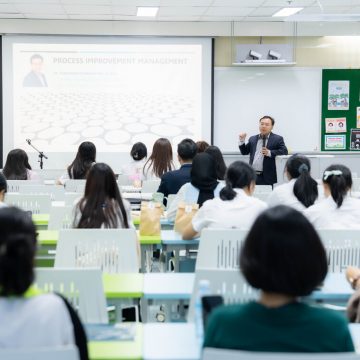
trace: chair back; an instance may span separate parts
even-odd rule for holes
[[[56,181],[58,179],[65,173],[63,172],[67,172],[67,170],[61,169],[37,169],[36,171],[41,178],[42,179],[45,181],[52,180]]]
[[[52,206],[50,210],[49,221],[48,226],[48,230],[53,230],[68,229],[72,228],[74,218],[73,217],[73,206]]]
[[[63,186],[51,185],[40,185],[42,184],[34,185],[23,184],[19,186],[19,193],[24,194],[31,194],[35,195],[42,194],[50,195],[51,200],[54,201],[64,201],[65,197],[65,191]]]
[[[175,198],[176,196],[176,194],[170,194],[167,196],[167,200],[166,209],[169,209],[171,204]]]
[[[204,229],[201,233],[201,238],[199,244],[199,248],[196,263],[196,269],[239,269],[239,255],[242,244],[249,230],[233,229]]]
[[[85,269],[65,268],[61,269],[55,268],[36,268],[36,275],[35,286],[45,292],[57,292],[64,296],[71,304],[78,313],[84,323],[108,323],[108,319],[105,296],[103,287],[102,274],[99,268],[94,268]]]
[[[254,195],[257,194],[262,193],[266,193],[268,194],[272,192],[272,186],[270,185],[256,185],[254,191]]]
[[[258,298],[258,291],[252,288],[245,280],[238,269],[200,269],[196,270],[195,277],[194,286],[190,302],[188,321],[194,321],[194,308],[200,280],[208,280],[210,285],[210,295],[222,295],[225,304],[245,303]]]
[[[138,272],[139,268],[137,252],[137,237],[135,229],[65,229],[60,231],[55,260],[55,267],[78,267],[82,268],[91,267],[99,267],[103,272],[110,273],[131,273]]]
[[[157,180],[144,180],[142,184],[142,188],[141,191],[145,193],[153,193],[157,192],[158,189],[160,184],[160,179],[155,179]]]
[[[70,360],[80,360],[78,349],[76,346],[70,345],[66,345],[68,346],[63,346],[47,348],[27,348],[5,349],[0,349],[0,359],[13,360]]]
[[[353,176],[352,180],[353,184],[352,185],[352,190],[356,192],[359,192],[360,190],[360,178],[354,178]]]
[[[34,180],[7,180],[7,192],[10,193],[14,193],[12,192],[18,193],[19,191],[19,186],[22,185],[35,185],[40,184],[40,181]]]
[[[238,350],[234,350],[211,348],[205,348],[203,352],[202,359],[205,360],[219,360],[217,359],[226,360],[360,360],[360,355],[358,354],[349,352],[343,353],[291,353],[253,352]]]
[[[82,180],[74,179],[67,179],[65,183],[65,191],[68,192],[74,192],[78,193],[83,194],[84,192],[86,181],[87,180],[80,179]]]
[[[74,192],[66,192],[65,195],[65,206],[75,206],[80,199],[81,199],[83,194]]]
[[[127,186],[132,184],[132,181],[130,180],[128,175],[125,175],[119,174],[117,178],[117,182],[119,187],[123,186]]]
[[[38,195],[31,194],[7,193],[5,196],[5,203],[11,206],[15,206],[20,208],[25,211],[30,211],[34,214],[49,214],[51,206],[51,199],[49,194],[36,194]]]
[[[360,267],[360,230],[352,229],[333,229],[329,230],[321,229],[318,233],[323,243],[326,250],[329,267],[329,272],[344,272],[348,266],[353,266]]]

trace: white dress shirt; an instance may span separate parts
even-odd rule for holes
[[[337,209],[337,205],[331,195],[322,201],[308,208],[303,212],[316,228],[321,229],[360,229],[360,200],[351,197],[348,195],[345,197],[341,207]]]
[[[289,206],[299,211],[302,211],[306,209],[304,205],[298,200],[294,193],[294,186],[297,179],[292,179],[287,183],[281,184],[273,189],[269,196],[267,200],[269,207],[273,207],[279,205],[284,205]],[[323,186],[318,186],[318,198],[315,203],[316,203],[324,199]]]
[[[15,297],[0,297],[0,348],[20,348],[43,347],[51,347],[75,344],[73,326],[67,309],[63,301],[59,296],[52,294],[42,294],[31,298]]]
[[[225,201],[218,198],[206,201],[194,217],[192,221],[193,228],[196,232],[200,232],[204,228],[232,228],[249,229],[259,214],[267,208],[267,203],[246,194],[244,190],[240,189],[234,189],[237,194],[234,199]]]

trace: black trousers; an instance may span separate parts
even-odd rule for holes
[[[259,174],[257,174],[256,177],[256,185],[269,185],[273,186],[273,184],[272,183],[268,183],[264,178],[263,173]]]

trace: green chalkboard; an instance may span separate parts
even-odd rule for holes
[[[360,70],[356,69],[324,69],[322,72],[322,100],[321,123],[321,151],[348,151],[355,150],[351,148],[351,129],[355,129],[353,137],[355,136],[356,130],[360,124],[357,124],[357,107],[360,107]],[[359,131],[359,152],[360,150],[360,128]],[[344,140],[343,146],[340,145],[342,140]],[[346,121],[340,120],[345,118]]]

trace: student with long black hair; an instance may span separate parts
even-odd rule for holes
[[[14,207],[0,208],[0,319],[0,349],[9,348],[25,348],[56,347],[70,345],[74,345],[78,347],[81,360],[88,359],[87,345],[85,332],[77,315],[66,300],[55,294],[49,293],[44,293],[31,286],[35,278],[34,263],[37,245],[36,240],[36,229],[27,213]]]
[[[225,178],[226,168],[227,168],[222,154],[220,150],[217,146],[208,146],[210,147],[206,148],[205,153],[207,153],[211,155],[214,159],[216,164],[216,168],[217,176],[218,180],[224,180]]]
[[[312,178],[310,173],[311,169],[311,165],[309,160],[306,156],[299,154],[293,154],[287,161],[285,167],[285,174],[289,181],[274,188],[270,194],[267,202],[269,206],[283,205],[287,205],[301,211],[315,203],[319,195],[318,185],[316,181]]]
[[[239,260],[241,272],[250,286],[260,290],[259,299],[251,302],[220,307],[214,310],[209,319],[203,347],[223,348],[263,352],[318,352],[354,352],[354,347],[347,323],[343,315],[332,310],[310,306],[300,301],[300,297],[308,295],[325,280],[328,269],[326,251],[315,229],[301,213],[287,206],[276,206],[265,211],[256,219],[243,244]]]
[[[96,146],[91,142],[87,141],[81,143],[79,147],[75,158],[72,163],[68,167],[66,173],[64,173],[58,181],[57,180],[58,184],[64,185],[67,179],[86,179],[88,172],[91,167],[96,161]]]
[[[190,224],[184,229],[183,235],[183,239],[191,239],[204,228],[238,228],[249,229],[256,218],[268,206],[264,202],[251,196],[255,187],[256,174],[251,166],[241,161],[236,161],[230,165],[226,172],[225,181],[225,186],[220,192],[220,197],[207,201],[197,213]]]
[[[3,169],[3,173],[7,180],[39,180],[39,177],[37,173],[33,171],[29,163],[28,156],[24,150],[20,149],[14,149],[8,153],[5,165]]]
[[[360,217],[360,200],[355,198],[350,197],[350,193],[352,185],[352,178],[350,170],[344,165],[338,164],[329,166],[324,172],[323,179],[324,194],[326,198],[322,201],[304,210],[304,214],[308,217],[315,227],[320,228],[360,229],[360,225],[359,221]]]
[[[190,182],[183,185],[179,190],[171,204],[167,212],[167,216],[169,220],[175,220],[177,210],[180,203],[183,202],[187,204],[198,204],[201,208],[206,201],[219,196],[220,191],[224,185],[218,181],[217,177],[215,161],[212,156],[204,152],[196,154],[193,160],[190,174],[191,180]]]

